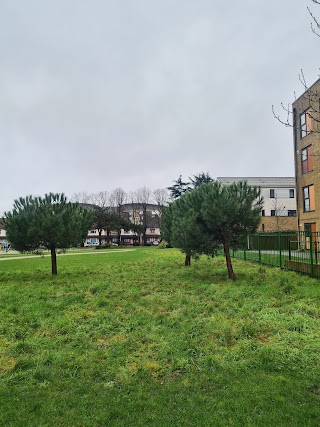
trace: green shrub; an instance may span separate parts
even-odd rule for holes
[[[168,244],[165,240],[163,240],[159,243],[158,247],[159,249],[163,249],[167,248]]]

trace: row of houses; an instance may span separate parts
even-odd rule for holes
[[[138,225],[142,224],[144,221],[143,216],[146,215],[145,223],[146,227],[146,240],[148,245],[157,245],[160,240],[160,216],[161,214],[159,206],[155,204],[149,204],[143,205],[136,203],[122,204],[118,209],[112,208],[115,210],[120,211],[120,215],[132,223]],[[119,238],[122,245],[128,245],[141,244],[141,237],[131,230],[126,230],[122,229],[119,236],[117,231],[112,231],[108,237],[106,229],[102,231],[101,238],[102,243],[108,243],[119,244]],[[88,235],[84,243],[85,246],[95,246],[99,244],[99,234],[97,229],[92,229],[88,231]]]

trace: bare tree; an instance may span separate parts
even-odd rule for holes
[[[280,231],[288,222],[288,211],[286,207],[279,199],[276,193],[272,203],[272,206],[275,213],[275,216],[274,214],[277,230]]]
[[[307,9],[312,19],[311,25],[311,29],[313,33],[319,37],[320,37],[320,33],[319,35],[320,29],[320,24],[318,20],[308,6]],[[317,0],[312,0],[312,2],[318,5],[320,5],[320,2]]]
[[[169,193],[168,193],[167,189],[162,189],[162,188],[160,189],[155,189],[153,192],[153,198],[158,206],[161,207],[166,206],[168,203],[170,199]]]
[[[128,197],[127,193],[121,188],[119,187],[115,189],[110,193],[109,200],[110,206],[115,209],[115,213],[120,217],[122,213],[123,209],[123,206],[126,202]],[[117,227],[117,238],[118,244],[120,244],[121,238],[121,228]]]
[[[128,198],[128,197],[127,193],[121,188],[119,187],[115,189],[110,193],[110,205],[114,207],[119,215],[121,214],[123,206],[126,202]]]
[[[87,193],[89,192],[81,191],[83,192],[78,192],[73,194],[70,198],[71,201],[77,203],[81,203],[88,204],[93,203],[93,198],[92,193]]]
[[[320,133],[320,122],[319,118],[320,114],[320,103],[319,105],[320,92],[316,89],[318,88],[310,87],[307,83],[302,69],[299,76],[299,81],[303,87],[304,93],[300,98],[302,99],[302,110],[307,112],[307,118],[310,122],[313,122],[313,126],[308,129],[308,133]],[[292,107],[291,103],[286,104],[281,103],[281,113],[277,112],[274,106],[272,104],[272,111],[274,116],[279,122],[287,127],[293,127],[300,131],[304,131],[305,124],[298,123],[295,116],[295,112]],[[311,18],[311,30],[316,36],[320,37],[320,23],[309,7],[307,8]],[[320,0],[311,0],[315,5],[320,5]],[[294,94],[294,99],[297,99],[295,92]]]
[[[131,193],[130,197],[133,210],[133,218],[139,218],[139,223],[142,227],[142,233],[143,245],[147,245],[147,236],[146,232],[147,228],[147,217],[148,219],[147,211],[148,203],[149,205],[152,192],[148,187],[144,186],[135,191]]]
[[[167,189],[163,189],[159,188],[161,189],[155,189],[153,192],[153,199],[158,208],[157,211],[156,215],[158,220],[159,226],[160,228],[160,225],[163,209],[168,205],[170,200],[170,196],[168,191]]]
[[[110,195],[108,191],[100,191],[96,193],[93,193],[92,196],[92,200],[94,204],[102,208],[107,209],[110,207]]]
[[[134,225],[133,231],[140,245],[141,244],[142,226],[142,214],[139,208],[138,202],[137,199],[137,195],[135,191],[132,191],[127,194],[127,200],[129,205],[130,203],[131,207],[131,214],[132,216],[131,221]]]

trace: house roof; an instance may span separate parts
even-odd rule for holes
[[[240,181],[246,181],[249,185],[256,186],[263,188],[271,188],[273,187],[277,188],[282,187],[288,187],[295,188],[295,177],[217,177],[217,180],[221,182],[224,185],[229,185],[233,183],[236,183]]]

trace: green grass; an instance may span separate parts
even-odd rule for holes
[[[93,251],[99,252],[93,247],[90,247],[86,248],[77,248],[73,249],[61,250],[57,249],[57,255],[64,254],[87,253],[89,253]],[[9,251],[10,252],[6,253],[0,252],[0,258],[20,257],[33,256],[38,256],[40,257],[41,255],[31,252],[22,253]],[[124,246],[113,246],[109,248],[104,248],[101,250],[106,251],[110,251],[128,249],[132,249],[132,247]],[[45,250],[41,253],[46,256],[50,255],[50,251],[46,250]],[[101,251],[100,248],[99,251]]]
[[[0,263],[0,426],[11,426],[228,426],[320,426],[320,286],[319,281],[292,273],[235,260],[234,266],[238,279],[235,283],[227,280],[224,258],[209,259],[204,256],[189,268],[183,266],[183,256],[176,250],[160,250],[156,248],[139,248],[133,252],[58,257],[58,277],[50,277],[50,258],[38,258],[4,261]]]

